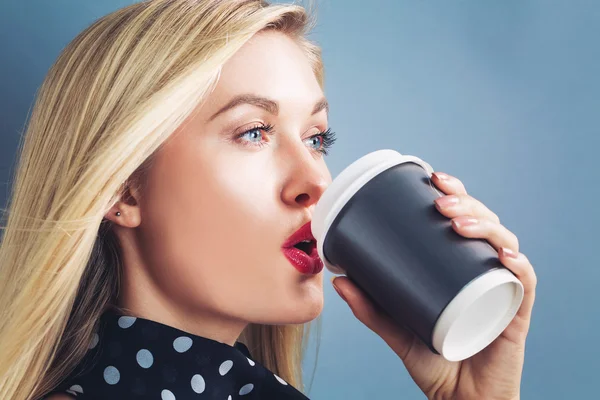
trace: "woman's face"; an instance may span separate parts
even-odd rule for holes
[[[319,134],[328,129],[327,109],[323,93],[304,53],[291,38],[279,32],[263,32],[256,35],[225,64],[216,88],[188,121],[181,126],[159,151],[148,175],[146,185],[136,202],[117,204],[123,215],[112,220],[136,221],[127,229],[117,225],[118,234],[124,243],[125,270],[124,291],[121,299],[125,306],[142,311],[148,316],[160,313],[223,324],[212,329],[223,330],[227,321],[238,326],[245,323],[278,324],[304,323],[317,317],[323,306],[322,274],[304,274],[295,268],[282,251],[282,244],[311,218],[315,205],[332,179],[325,162]],[[195,329],[188,318],[186,328]]]

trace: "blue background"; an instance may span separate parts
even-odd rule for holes
[[[522,388],[522,399],[584,399],[597,397],[597,375],[600,370],[600,353],[598,349],[600,261],[597,248],[600,213],[598,209],[598,166],[600,91],[600,1],[507,0],[503,1],[453,0],[372,1],[318,0],[318,25],[312,37],[323,46],[327,78],[326,93],[331,104],[331,126],[340,138],[327,161],[334,176],[352,161],[371,150],[390,148],[425,159],[436,169],[457,176],[465,183],[468,191],[500,216],[502,222],[520,238],[521,248],[535,266],[539,280],[536,305],[528,342]],[[133,1],[117,0],[1,0],[0,9],[0,204],[5,205],[17,144],[36,91],[51,64],[66,43],[93,20]],[[327,271],[323,331],[315,378],[309,397],[316,399],[424,399],[397,357],[382,340],[357,321],[329,284]],[[313,371],[315,348],[311,348],[304,370],[308,383]]]

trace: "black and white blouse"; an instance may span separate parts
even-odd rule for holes
[[[142,318],[124,315],[110,308],[101,316],[98,332],[94,337],[87,354],[67,379],[49,394],[66,393],[84,400],[140,399],[175,400],[208,399],[212,400],[307,399],[303,394],[253,359],[247,347],[239,341],[233,346],[192,334],[158,322]]]

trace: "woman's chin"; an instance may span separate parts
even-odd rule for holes
[[[306,295],[303,299],[299,301],[289,314],[293,321],[287,322],[291,324],[300,324],[309,322],[317,318],[322,313],[324,302],[322,289],[315,289],[315,290],[311,293]]]
[[[306,280],[300,283],[296,282],[284,289],[281,289],[269,296],[261,297],[260,302],[266,302],[264,305],[254,304],[252,308],[256,313],[252,316],[247,316],[255,323],[269,325],[283,325],[302,324],[307,323],[315,319],[321,314],[324,304],[324,297],[322,280],[322,276],[313,276],[310,280]],[[267,300],[270,296],[273,300]]]
[[[275,324],[285,325],[290,324],[302,324],[307,323],[317,318],[322,312],[324,303],[322,290],[315,289],[309,293],[304,295],[300,298],[287,301],[284,308],[280,308]]]

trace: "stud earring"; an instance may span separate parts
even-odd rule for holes
[[[116,215],[117,216],[121,216],[121,212],[117,212]]]

